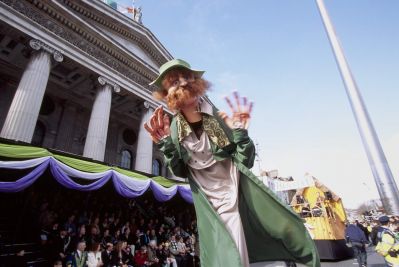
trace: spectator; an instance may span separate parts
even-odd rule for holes
[[[73,235],[76,234],[76,226],[74,222],[75,218],[75,215],[73,214],[69,216],[67,221],[64,225],[64,229],[66,229],[69,235]]]
[[[151,267],[160,267],[159,258],[158,260],[157,251],[157,244],[155,240],[151,240],[149,243],[148,250],[148,257],[147,261],[148,261],[147,265]]]
[[[75,252],[74,250],[67,258],[66,265],[69,267],[87,267],[87,263],[86,265],[87,259],[87,252],[85,251],[86,247],[86,242],[83,240],[82,240],[78,242]]]
[[[155,242],[158,243],[158,238],[156,234],[156,230],[155,229],[151,229],[150,234],[149,232],[149,237],[150,241],[153,240],[157,241]]]
[[[91,248],[90,248],[88,253],[87,254],[87,263],[88,267],[100,267],[104,265],[101,258],[101,253],[100,249],[101,249],[100,243],[92,243]]]
[[[130,231],[130,224],[131,223],[127,222],[122,226],[121,231],[123,233],[127,232],[126,231],[126,229],[129,229]]]
[[[120,230],[118,228],[115,232],[114,230],[114,233],[112,237],[112,242],[115,244],[119,241],[121,236],[120,234]],[[111,230],[110,231],[111,233]]]
[[[78,231],[77,235],[76,235],[71,238],[70,246],[68,250],[68,251],[72,251],[76,248],[79,241],[83,240],[87,241],[86,232],[86,227],[85,225],[81,225],[78,229]]]
[[[113,244],[111,243],[107,243],[105,247],[105,250],[101,253],[101,257],[104,267],[110,267],[111,265],[111,261],[112,257],[111,254],[113,250]]]
[[[148,230],[140,234],[140,244],[143,245],[147,246],[150,240],[149,236],[150,230]]]
[[[99,228],[95,225],[91,225],[90,228],[90,233],[88,237],[87,238],[87,244],[90,248],[92,244],[96,243],[100,243],[101,241]]]
[[[70,243],[70,237],[65,229],[61,229],[58,236],[55,238],[53,248],[53,260],[60,260],[64,261],[66,259],[67,253],[67,249]]]
[[[371,225],[371,231],[369,236],[370,242],[371,240],[372,245],[376,246],[378,242],[378,233],[380,230],[380,225],[378,221],[373,221]]]
[[[119,223],[120,221],[119,217],[115,219],[110,224],[109,228],[111,233],[115,233],[118,229],[120,235],[121,231],[120,233]]]
[[[123,241],[118,241],[112,253],[111,254],[111,266],[127,266],[128,263],[131,263],[130,260],[129,256],[124,250],[125,247],[126,249],[127,243]]]
[[[113,243],[113,238],[110,234],[110,233],[109,229],[104,229],[104,232],[101,243],[104,248],[106,247],[108,243]]]
[[[136,252],[134,259],[134,261],[137,266],[138,267],[147,267],[148,260],[147,247],[145,246],[141,246],[141,249]]]
[[[194,256],[194,249],[195,237],[192,235],[185,237],[184,240],[184,241],[186,248],[187,253],[191,255],[192,256]]]
[[[159,229],[157,235],[157,239],[158,243],[163,243],[167,241],[167,239],[163,224],[159,227]]]
[[[189,250],[186,246],[186,245],[182,236],[179,236],[177,244],[177,247],[180,255],[182,259],[181,264],[182,267],[191,267],[193,264],[193,259],[192,255],[189,254],[190,251]]]
[[[369,236],[368,232],[367,227],[364,226],[363,223],[362,223],[357,220],[355,220],[356,224],[356,226],[357,226],[363,231],[365,235],[367,240],[369,240]]]
[[[179,252],[177,243],[176,238],[178,238],[174,235],[171,235],[170,240],[170,251],[173,256],[176,260],[178,266],[180,267],[182,263],[183,259]]]
[[[348,223],[345,232],[345,234],[347,241],[351,243],[353,251],[354,251],[354,256],[356,257],[359,267],[366,267],[367,265],[367,259],[366,244],[368,244],[368,241],[363,231],[354,223]]]
[[[129,266],[134,264],[134,255],[132,254],[130,246],[128,246],[127,242],[123,240],[122,248],[122,252],[124,256],[125,260],[126,259],[125,263],[129,264],[127,265]]]
[[[134,244],[136,240],[135,239],[131,233],[130,229],[128,226],[124,231],[122,236],[120,236],[120,240],[126,241],[128,245],[130,245]]]
[[[159,253],[158,252],[160,263],[166,265],[166,267],[177,267],[177,263],[175,258],[174,257],[171,253],[168,242],[166,242],[165,241],[164,246],[160,246]]]

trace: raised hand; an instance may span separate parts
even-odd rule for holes
[[[222,111],[217,112],[219,115],[231,129],[237,128],[248,129],[250,120],[250,116],[252,111],[253,106],[253,102],[248,102],[247,98],[245,97],[240,98],[238,92],[234,92],[233,95],[236,103],[235,107],[228,96],[225,99],[230,108],[232,112],[232,117],[229,117],[226,112]]]
[[[165,137],[170,135],[170,122],[169,117],[168,115],[163,113],[163,106],[159,106],[154,112],[151,117],[149,121],[144,124],[144,127],[151,136],[152,140],[156,143],[157,143],[162,139]]]

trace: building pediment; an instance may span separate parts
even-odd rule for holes
[[[63,0],[64,3],[74,12],[85,21],[90,24],[113,41],[115,45],[124,48],[156,69],[165,62],[172,58],[170,54],[160,42],[156,38],[149,29],[117,11],[112,8],[101,1],[86,0],[78,1]]]

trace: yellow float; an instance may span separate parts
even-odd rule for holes
[[[290,205],[304,220],[305,226],[306,226],[315,242],[321,259],[328,260],[337,260],[347,258],[351,256],[352,252],[345,244],[345,222],[347,218],[341,198],[315,178],[313,177],[314,185],[295,190]]]

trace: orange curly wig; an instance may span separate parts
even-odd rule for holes
[[[159,100],[165,100],[168,106],[171,110],[176,111],[180,110],[185,104],[188,100],[194,97],[199,97],[204,95],[211,85],[208,81],[200,77],[195,77],[193,73],[189,70],[184,68],[174,68],[166,73],[162,81],[162,87],[160,90],[153,93],[154,97]],[[187,81],[187,85],[183,86],[179,86],[177,89],[172,92],[168,92],[167,88],[168,89],[172,86],[174,82],[179,80],[179,75],[185,77]]]

